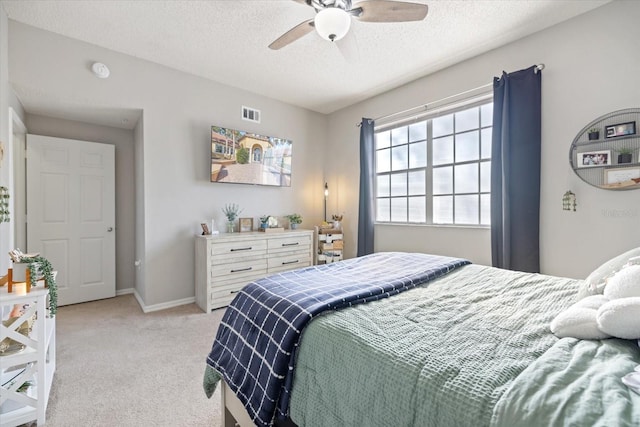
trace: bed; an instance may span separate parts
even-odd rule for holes
[[[222,385],[225,425],[337,426],[560,426],[577,425],[627,426],[640,425],[640,398],[619,380],[640,364],[640,349],[635,341],[615,339],[599,340],[558,339],[549,331],[550,320],[573,304],[584,281],[509,271],[471,264],[464,260],[407,253],[382,253],[351,260],[284,273],[249,284],[227,310],[207,360],[204,385],[209,396],[219,381]],[[279,319],[293,311],[300,301],[313,301],[312,306],[326,306],[300,324],[290,323],[295,332],[290,352],[279,348],[285,341],[274,323],[248,306],[271,313],[280,310]],[[266,363],[275,348],[281,350],[285,365]],[[269,330],[266,343],[256,336],[256,328]],[[261,386],[265,376],[278,379],[274,387]],[[309,290],[322,283],[322,297]],[[256,407],[265,402],[270,409],[264,411]]]

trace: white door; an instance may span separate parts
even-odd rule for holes
[[[115,169],[114,146],[103,144],[34,135],[27,135],[27,249],[29,253],[38,252],[52,263],[53,268],[57,271],[58,305],[71,304],[115,296]]]

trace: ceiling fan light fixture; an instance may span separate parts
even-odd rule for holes
[[[341,39],[348,33],[351,23],[351,16],[343,9],[335,7],[329,7],[319,11],[316,16],[314,21],[314,25],[319,35],[324,39],[331,41],[336,41]]]

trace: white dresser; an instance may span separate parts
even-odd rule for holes
[[[314,232],[310,230],[290,230],[276,233],[253,232],[198,236],[195,245],[196,254],[195,273],[196,277],[195,290],[197,305],[206,312],[228,305],[240,289],[249,282],[275,273],[312,265],[313,261],[312,245]]]

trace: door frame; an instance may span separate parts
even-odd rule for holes
[[[9,169],[9,188],[12,189],[13,197],[10,201],[10,216],[12,224],[9,235],[10,236],[9,243],[11,249],[16,248],[16,242],[23,245],[21,249],[26,250],[26,217],[25,213],[26,203],[26,177],[25,173],[26,161],[26,153],[25,149],[26,141],[27,128],[21,118],[13,108],[9,106],[9,127],[8,131],[9,145],[8,149],[10,154],[8,159]],[[16,134],[23,135],[22,144],[15,137]],[[19,212],[16,208],[20,202],[23,208]],[[20,176],[16,176],[16,172],[20,170],[24,171]]]

